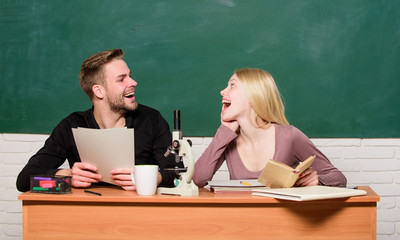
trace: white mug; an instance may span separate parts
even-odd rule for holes
[[[134,170],[131,173],[131,177],[133,182],[136,186],[136,190],[139,195],[153,195],[156,193],[158,176],[158,166],[156,165],[136,165]]]

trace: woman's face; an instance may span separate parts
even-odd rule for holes
[[[251,107],[250,103],[244,90],[242,85],[239,80],[235,73],[228,82],[228,86],[221,91],[222,99],[222,111],[221,116],[223,121],[233,121],[238,120],[239,116],[244,116],[247,114]]]

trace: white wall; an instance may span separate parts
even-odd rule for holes
[[[348,180],[348,186],[366,185],[371,187],[382,199],[378,204],[378,209],[377,240],[391,240],[400,239],[400,139],[312,139],[315,145],[331,160],[334,165],[344,173]],[[41,147],[48,136],[44,135],[20,134],[0,134],[0,240],[17,240],[22,239],[22,210],[21,201],[17,200],[19,192],[16,190],[15,183],[16,177],[31,155],[32,155]],[[193,152],[196,160],[211,141],[211,138],[198,138],[190,138],[193,143]],[[226,179],[229,177],[225,164],[219,171],[214,179]]]

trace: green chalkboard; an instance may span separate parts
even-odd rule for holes
[[[352,0],[302,0],[283,1],[257,0],[251,1],[229,0],[152,0],[140,1],[136,0],[100,1],[95,0],[75,1],[47,0],[12,1],[0,0],[0,7],[0,100],[1,104],[0,133],[50,133],[57,123],[71,112],[87,110],[92,104],[80,88],[78,77],[81,63],[89,56],[99,51],[114,48],[121,48],[138,84],[136,95],[138,102],[158,109],[172,126],[173,109],[181,109],[182,127],[184,136],[213,136],[220,122],[221,97],[220,93],[235,69],[246,67],[262,68],[273,75],[281,91],[286,107],[286,114],[290,122],[311,137],[338,137],[385,138],[400,137],[400,1]]]

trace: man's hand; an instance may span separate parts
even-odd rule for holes
[[[134,172],[134,168],[119,168],[117,169],[113,169],[111,172],[111,177],[113,180],[115,184],[119,185],[125,190],[136,190],[136,186],[132,181],[131,174],[133,170]],[[157,186],[158,185],[162,182],[162,177],[160,172],[158,172]]]
[[[111,178],[113,179],[114,183],[120,186],[125,190],[136,190],[136,187],[134,183],[132,182],[131,173],[134,169],[135,168],[119,168],[117,169],[113,169],[111,172]]]
[[[296,181],[295,186],[298,187],[303,186],[307,186],[318,185],[319,183],[319,181],[317,171],[310,167],[301,174],[299,179]]]
[[[97,174],[97,168],[94,166],[90,164],[81,162],[75,162],[73,166],[71,171],[72,173],[72,185],[73,187],[82,188],[91,186],[92,183],[96,183],[100,181],[101,179],[101,175]]]

